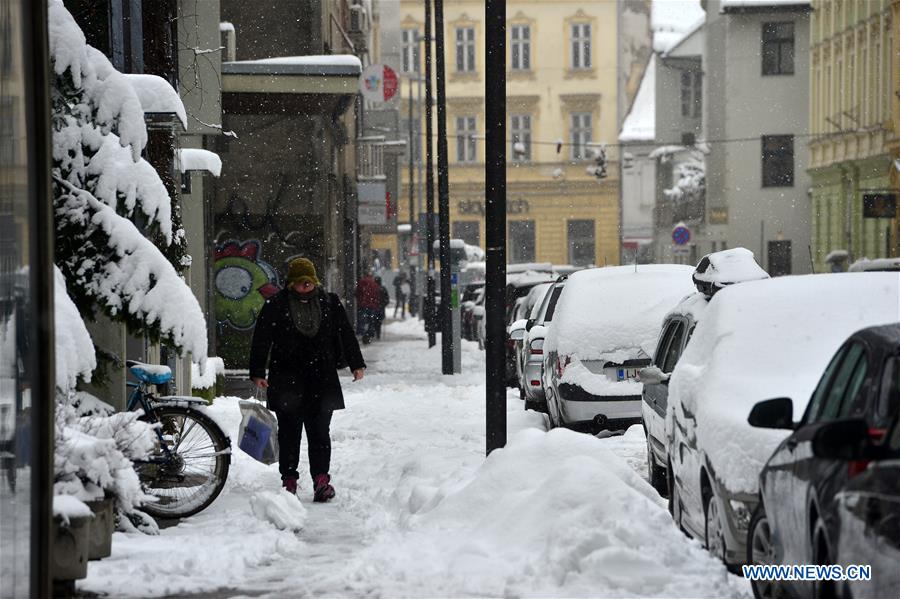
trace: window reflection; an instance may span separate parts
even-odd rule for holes
[[[27,307],[31,303],[28,284],[29,213],[25,134],[24,78],[22,20],[19,3],[12,0],[0,0],[0,597],[21,597],[29,594],[31,518],[31,441],[32,429],[31,390],[27,380],[30,344]]]

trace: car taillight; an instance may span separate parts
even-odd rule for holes
[[[530,355],[542,355],[543,353],[542,346],[543,348],[543,339],[536,339],[531,342],[530,347]]]
[[[562,377],[566,367],[571,361],[570,356],[557,356],[556,365],[557,373],[558,377]]]
[[[542,383],[538,380],[531,380],[530,383],[531,386],[535,387],[539,387],[541,384]]]
[[[880,443],[884,438],[886,434],[887,430],[884,428],[880,428],[870,427],[868,432],[871,440],[875,443]]]
[[[855,460],[849,462],[848,467],[848,478],[852,478],[861,473],[865,471],[869,464],[871,460]]]
[[[508,338],[507,337],[506,343],[506,347],[509,351],[515,349],[515,340]]]

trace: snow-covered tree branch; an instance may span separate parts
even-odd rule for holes
[[[119,73],[102,53],[87,45],[83,33],[60,0],[49,0],[49,25],[52,77],[53,176],[57,262],[80,314],[90,317],[98,310],[126,324],[131,332],[166,342],[181,351],[190,351],[196,361],[205,358],[207,350],[205,319],[201,308],[178,272],[184,265],[170,263],[165,254],[176,256],[184,253],[172,250],[186,245],[183,229],[173,226],[173,202],[155,169],[140,156],[148,138],[140,101],[129,78]]]

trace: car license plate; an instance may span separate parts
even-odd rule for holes
[[[639,369],[635,368],[618,368],[616,372],[617,376],[617,381],[621,381],[630,380],[637,378]]]

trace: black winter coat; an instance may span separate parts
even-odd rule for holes
[[[345,364],[353,370],[366,367],[360,348],[343,306],[335,294],[322,291],[319,295],[322,321],[315,337],[306,337],[297,331],[291,317],[288,295],[289,291],[285,289],[268,299],[258,316],[252,338],[249,373],[251,378],[265,378],[268,360],[269,402],[281,391],[300,393],[305,401],[320,401],[325,409],[337,410],[345,407],[337,370],[342,350]]]

